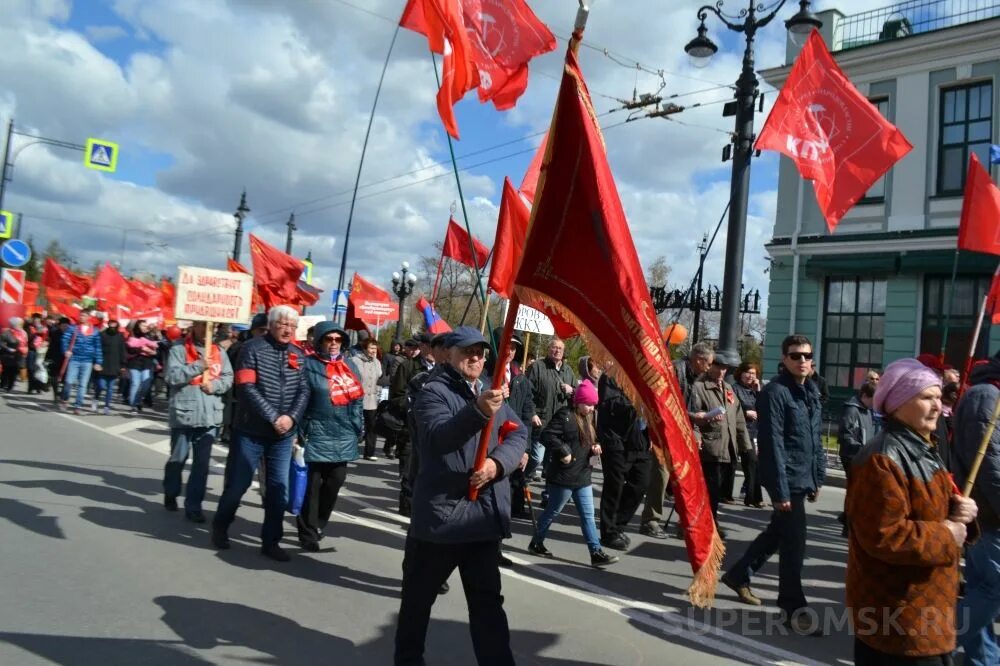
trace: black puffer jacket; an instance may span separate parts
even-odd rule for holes
[[[99,374],[103,377],[117,377],[125,365],[127,354],[125,339],[121,332],[116,330],[112,334],[110,328],[102,331],[100,340],[101,342],[103,359],[102,368]]]
[[[954,438],[951,446],[949,466],[959,487],[963,487],[993,415],[993,411],[1000,396],[1000,358],[994,356],[987,364],[975,367],[970,374],[970,386],[959,401],[954,412]],[[981,464],[971,495],[979,508],[978,521],[984,529],[1000,530],[1000,428],[994,430],[991,440]]]
[[[592,452],[581,436],[576,416],[573,409],[569,407],[562,407],[552,418],[541,434],[541,442],[551,453],[550,461],[546,469],[546,478],[549,483],[572,489],[578,489],[591,485],[591,471],[590,460]],[[565,464],[560,460],[567,455],[573,456],[569,464]]]
[[[648,453],[650,449],[650,442],[647,430],[632,402],[628,399],[614,380],[608,374],[603,374],[598,383],[599,404],[597,410],[597,439],[605,451],[619,451],[638,454]]]
[[[246,341],[241,349],[235,374],[239,407],[234,428],[254,438],[276,441],[283,438],[274,430],[273,423],[279,416],[286,415],[293,419],[296,427],[300,424],[310,396],[305,369],[306,357],[302,349],[293,344],[282,344],[269,334]]]

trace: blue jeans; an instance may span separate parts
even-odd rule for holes
[[[217,437],[218,427],[171,428],[171,455],[165,466],[163,485],[166,496],[175,498],[181,494],[182,472],[189,455],[193,450],[192,468],[188,478],[184,506],[186,512],[200,512],[206,490],[212,445]]]
[[[599,538],[594,515],[593,487],[589,485],[578,489],[572,489],[551,483],[547,483],[548,501],[545,509],[538,521],[538,527],[534,541],[542,542],[555,519],[568,502],[572,498],[576,507],[580,522],[583,535],[591,553],[597,552],[600,548]]]
[[[89,384],[93,366],[93,361],[78,361],[71,358],[68,364],[62,395],[62,399],[64,402],[69,400],[74,386],[78,387],[75,403],[75,408],[82,408]]]
[[[530,479],[536,470],[542,462],[544,457],[545,449],[541,442],[531,442],[528,448],[529,459],[524,471],[525,477]]]
[[[974,666],[994,665],[1000,662],[1000,653],[993,627],[994,618],[1000,613],[1000,530],[984,530],[980,538],[966,553],[966,593],[957,606],[958,644],[965,649],[965,663]]]
[[[129,405],[134,408],[137,407],[140,401],[147,391],[152,380],[152,370],[148,369],[141,370],[135,369],[129,369],[130,381]]]
[[[261,532],[262,546],[267,547],[277,545],[283,536],[283,521],[287,497],[287,487],[294,434],[279,440],[266,440],[254,438],[237,431],[231,444],[227,464],[228,478],[213,523],[213,528],[226,531],[234,519],[241,499],[252,482],[253,476],[261,459],[266,460],[266,489],[264,501],[265,517]]]
[[[97,387],[95,393],[95,400],[99,401],[102,393],[104,394],[104,404],[105,408],[110,409],[113,394],[118,380],[117,377],[113,377],[97,376]]]

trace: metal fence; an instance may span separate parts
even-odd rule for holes
[[[1000,0],[909,0],[897,4],[844,17],[837,25],[833,43],[839,45],[837,50],[845,50],[883,41],[895,40],[910,36],[983,20],[1000,17]]]

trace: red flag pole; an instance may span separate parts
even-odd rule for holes
[[[500,389],[504,383],[505,377],[501,364],[506,361],[515,322],[520,303],[518,297],[515,293],[511,298],[502,336],[499,342],[499,347],[491,389]],[[484,466],[495,417],[491,416],[488,422],[481,432],[476,454],[473,470],[478,471]],[[470,485],[468,495],[469,500],[475,502],[478,498],[479,490]]]

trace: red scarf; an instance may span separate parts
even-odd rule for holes
[[[22,329],[11,329],[12,334],[18,340],[18,354],[27,355],[28,351],[28,334]]]
[[[215,381],[220,377],[222,368],[221,359],[221,351],[216,345],[212,345],[207,363],[207,373],[209,381]],[[195,346],[191,336],[187,336],[185,340],[186,359],[188,364],[196,362],[201,358]],[[192,385],[202,385],[206,373],[202,373],[195,377],[190,383]]]
[[[328,382],[330,401],[335,406],[345,406],[354,401],[363,398],[364,394],[362,386],[348,365],[341,359],[326,361],[326,374]]]

